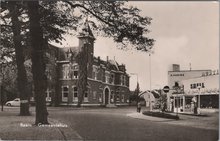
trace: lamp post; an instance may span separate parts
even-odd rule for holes
[[[198,88],[198,106],[197,113],[200,114],[200,97],[201,93],[200,92],[201,86],[196,87]]]

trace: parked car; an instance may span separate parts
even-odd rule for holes
[[[11,101],[6,102],[6,104],[4,105],[9,106],[20,106],[20,98],[17,98]]]

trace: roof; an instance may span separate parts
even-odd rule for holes
[[[114,60],[108,60],[106,61],[102,60],[98,57],[94,57],[94,60],[99,60],[99,62],[97,61],[93,61],[99,63],[96,65],[101,65],[101,64],[105,66],[107,69],[108,70],[113,70],[119,72],[120,71],[119,66],[119,64]]]
[[[151,91],[151,92],[154,96],[155,98],[159,98],[160,96],[160,95],[159,91],[155,90]]]
[[[212,71],[209,69],[205,69],[207,70],[186,70],[174,71],[167,71],[170,72],[186,72],[199,71]]]
[[[153,91],[146,90],[148,91],[141,92],[140,91],[139,96],[141,96],[145,94],[146,93],[148,93],[149,95],[149,93],[153,95],[155,98],[159,98],[160,96],[159,92],[156,90],[151,90]]]

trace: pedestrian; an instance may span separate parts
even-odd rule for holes
[[[139,112],[140,114],[141,108],[141,104],[142,103],[138,102],[137,107],[137,112]]]

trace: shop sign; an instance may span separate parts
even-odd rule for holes
[[[185,93],[188,94],[200,94],[198,93],[203,94],[219,94],[219,89],[217,88],[213,88],[215,89],[201,89],[199,93],[199,90],[189,90]]]

